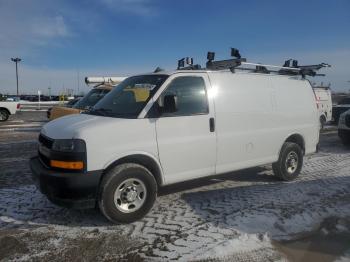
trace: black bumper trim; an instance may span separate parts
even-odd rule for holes
[[[55,204],[66,207],[82,209],[95,207],[100,179],[102,174],[102,170],[91,171],[79,173],[73,172],[72,173],[48,169],[42,164],[38,157],[30,158],[30,166],[32,173],[32,177],[37,187],[42,193],[46,195],[49,200]]]

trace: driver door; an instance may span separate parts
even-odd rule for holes
[[[215,122],[213,108],[213,101],[208,96],[209,81],[207,74],[202,74],[177,74],[170,79],[170,83],[163,89],[157,101],[161,108],[165,96],[170,95],[175,95],[177,103],[177,108],[175,112],[162,112],[155,122],[158,147],[158,152],[165,179],[165,183],[169,184],[199,177],[212,175],[215,174],[216,154],[216,143]]]

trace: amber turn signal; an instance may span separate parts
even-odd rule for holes
[[[50,163],[51,167],[66,169],[71,169],[78,170],[83,169],[84,165],[82,161],[71,162],[63,161],[54,160],[50,160]]]

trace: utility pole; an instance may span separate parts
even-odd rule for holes
[[[18,63],[22,60],[19,58],[11,58],[11,61],[15,62],[16,66],[16,77],[17,83],[16,81],[17,85],[17,97],[19,96],[18,81]]]
[[[77,92],[78,90],[77,95],[79,95],[80,89],[79,91],[80,87],[80,80],[79,82],[80,76],[80,72],[78,68],[77,73],[77,80],[78,88]]]

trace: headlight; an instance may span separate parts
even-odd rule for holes
[[[85,152],[86,150],[86,146],[84,140],[78,139],[58,139],[53,141],[52,149],[53,151],[66,152]]]

